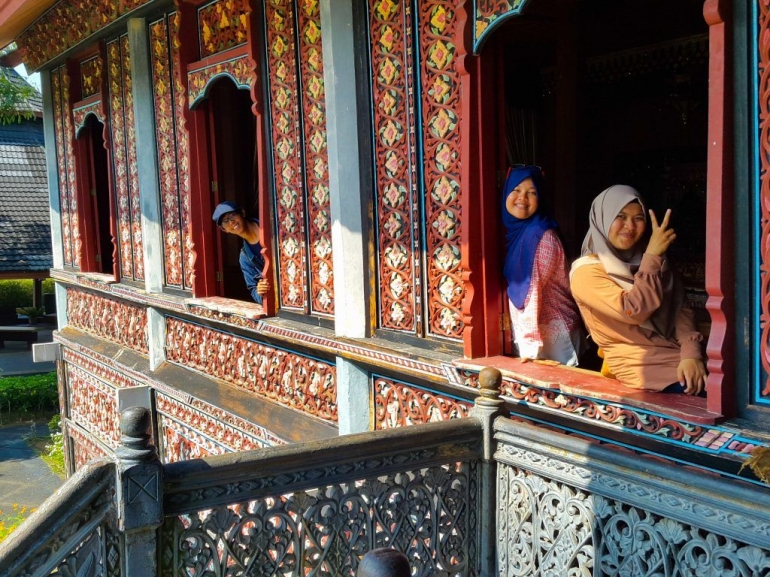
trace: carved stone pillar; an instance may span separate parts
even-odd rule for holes
[[[157,574],[157,529],[163,522],[162,499],[162,466],[158,458],[156,448],[150,444],[150,437],[147,433],[150,425],[150,412],[144,407],[132,407],[122,412],[120,417],[121,445],[116,451],[117,461],[117,483],[118,528],[124,535],[124,544],[125,576],[130,577],[137,577]]]

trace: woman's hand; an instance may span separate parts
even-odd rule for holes
[[[257,293],[261,296],[263,296],[269,292],[270,288],[270,283],[264,279],[260,279],[257,284]]]
[[[677,368],[677,374],[680,384],[685,388],[684,393],[692,395],[699,395],[705,389],[707,373],[703,362],[699,359],[694,359],[690,358],[681,360]]]
[[[671,210],[667,209],[663,220],[659,225],[657,219],[653,210],[649,210],[652,232],[647,248],[645,252],[653,255],[660,256],[665,253],[676,238],[676,234],[674,230],[669,227]]]

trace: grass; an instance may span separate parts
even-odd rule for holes
[[[0,510],[0,542],[4,541],[35,509],[24,507],[14,503],[11,511],[4,511]]]
[[[34,420],[49,419],[52,413],[58,413],[58,400],[57,377],[56,372],[42,374],[8,377],[0,377],[0,425],[5,425]]]

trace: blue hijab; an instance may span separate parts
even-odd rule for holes
[[[509,299],[517,309],[523,310],[530,285],[536,249],[545,232],[558,227],[556,221],[542,211],[541,185],[542,181],[540,168],[532,166],[510,169],[502,190],[502,213],[503,223],[506,229],[506,254],[503,274],[508,282],[507,292]],[[531,178],[538,192],[538,210],[527,219],[519,219],[510,214],[506,207],[506,200],[511,191],[526,178]]]

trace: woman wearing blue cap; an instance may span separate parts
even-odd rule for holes
[[[262,247],[259,241],[261,229],[259,221],[254,218],[247,218],[244,209],[234,202],[225,200],[216,207],[212,217],[222,231],[241,237],[244,241],[239,258],[239,264],[245,279],[246,285],[254,301],[259,304],[263,304],[263,296],[269,291],[270,285],[262,276],[265,263],[264,258],[261,253]]]
[[[513,333],[513,339],[522,362],[534,359],[547,359],[571,366],[577,365],[579,355],[583,352],[585,340],[581,319],[570,292],[564,249],[557,230],[559,225],[543,210],[541,195],[541,168],[534,166],[521,166],[510,169],[502,193],[502,217],[506,232],[506,255],[504,267]]]

